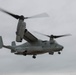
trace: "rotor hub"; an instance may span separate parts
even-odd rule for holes
[[[19,19],[20,19],[24,20],[25,18],[22,14]]]

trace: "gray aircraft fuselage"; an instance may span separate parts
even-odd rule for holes
[[[53,55],[55,53],[53,52],[58,52],[62,51],[63,47],[64,46],[59,45],[55,40],[48,41],[44,41],[38,40],[38,42],[34,43],[31,44],[27,42],[21,45],[15,46],[17,45],[11,46],[2,46],[9,49],[11,49],[11,52],[18,55],[22,55],[26,56],[27,55],[31,55],[35,56],[39,54],[49,53],[49,54]]]

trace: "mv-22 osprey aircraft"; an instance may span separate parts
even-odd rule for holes
[[[66,36],[69,36],[71,34],[61,35],[56,35],[58,36],[54,35],[49,35],[41,34],[44,35],[50,38],[49,41],[43,40],[45,41],[43,41],[39,39],[29,32],[26,28],[26,22],[25,24],[24,19],[38,18],[43,17],[48,17],[48,14],[44,13],[40,14],[30,17],[24,17],[22,14],[21,16],[13,14],[5,10],[0,8],[0,12],[1,11],[19,20],[18,21],[18,22],[16,34],[16,42],[22,42],[23,39],[27,41],[26,43],[22,44],[17,46],[15,43],[15,41],[12,42],[10,46],[7,46],[3,44],[2,36],[0,36],[0,48],[5,47],[3,48],[11,49],[11,53],[13,53],[17,55],[25,55],[23,56],[30,55],[34,55],[32,57],[35,59],[37,55],[41,54],[48,53],[51,55],[55,54],[54,53],[54,52],[58,52],[58,54],[61,54],[60,50],[61,52],[64,47],[56,42],[54,39]]]

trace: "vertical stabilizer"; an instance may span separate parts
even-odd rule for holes
[[[14,41],[10,44],[14,47],[16,46],[16,45],[15,41]]]
[[[12,47],[15,47],[16,45],[15,41],[14,40],[11,44]],[[13,49],[11,49],[11,53],[14,53],[16,51]]]
[[[0,36],[0,48],[4,47],[3,46],[3,43],[2,36]]]

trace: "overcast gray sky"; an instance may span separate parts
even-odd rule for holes
[[[0,75],[76,75],[76,0],[0,0],[0,8],[2,8],[11,12],[19,15],[30,16],[45,12],[49,14],[50,17],[48,18],[34,19],[30,19],[25,21],[27,24],[27,29],[33,33],[34,35],[40,39],[45,40],[49,38],[42,36],[41,36],[33,32],[34,31],[43,32],[41,33],[50,34],[65,34],[69,33],[73,35],[69,37],[66,37],[58,39],[57,40],[58,43],[64,46],[64,48],[61,54],[62,55],[59,55],[56,53],[52,56],[48,54],[39,55],[35,60],[30,56],[25,56],[27,57],[22,56],[18,56],[10,53],[10,50],[6,49],[0,49]],[[16,35],[15,35],[17,23],[18,21],[15,19],[1,12],[0,13],[0,34],[3,38],[4,43],[8,45],[10,45],[13,40],[14,42]],[[23,42],[25,42],[24,40]]]

